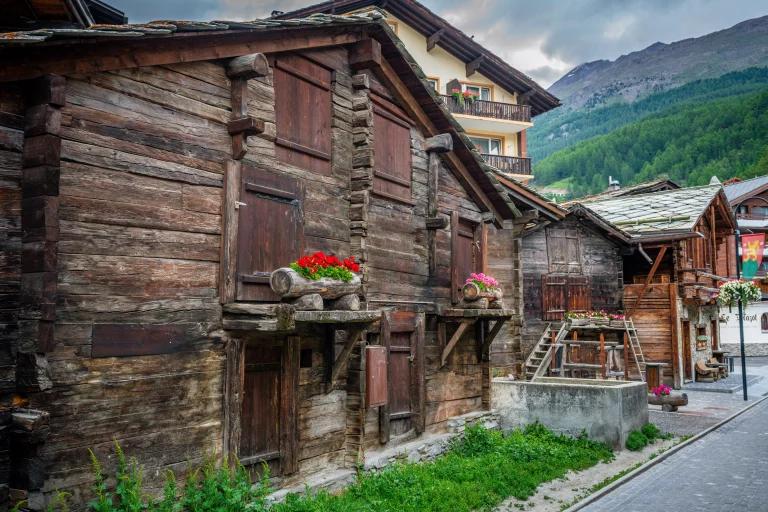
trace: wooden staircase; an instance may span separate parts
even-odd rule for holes
[[[601,348],[603,342],[583,340],[572,340],[566,338],[572,329],[567,322],[563,322],[556,334],[551,323],[548,324],[525,362],[526,379],[532,381],[547,374],[547,370],[562,377],[569,376],[573,370],[590,370],[598,372],[602,369],[602,364],[592,364],[573,362],[569,362],[565,359],[568,347],[600,344]],[[639,377],[642,381],[646,380],[645,360],[633,321],[629,319],[624,321],[624,328],[627,338],[627,348],[631,353]],[[605,343],[605,353],[615,364],[617,351],[622,349],[621,342],[616,347],[616,342]],[[559,368],[551,368],[552,358],[562,346],[563,358]],[[625,378],[625,371],[607,371],[604,376]],[[625,358],[628,376],[629,361]]]
[[[553,351],[552,334],[554,331],[550,322],[531,352],[525,363],[526,379],[531,381],[544,375],[549,367],[552,360]],[[568,330],[566,322],[563,322],[555,337],[554,343],[555,347],[565,336]]]

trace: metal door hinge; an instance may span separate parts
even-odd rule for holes
[[[243,202],[237,201],[235,201],[235,209],[238,209],[242,206],[247,206],[247,204]]]
[[[415,357],[416,356],[412,355],[408,357],[408,360],[411,362],[413,362]]]

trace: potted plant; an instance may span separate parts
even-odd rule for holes
[[[322,252],[317,252],[309,256],[304,256],[291,263],[288,268],[280,268],[273,271],[270,277],[270,285],[273,291],[282,297],[293,298],[311,294],[319,294],[326,299],[333,299],[346,295],[359,293],[361,288],[360,277],[354,274],[359,271],[359,266],[352,256],[341,260],[334,255],[327,255]]]
[[[761,299],[761,291],[759,285],[753,281],[746,281],[742,279],[730,280],[722,284],[719,289],[718,293],[713,294],[712,298],[716,300],[720,306],[728,306],[730,308],[741,303],[745,311],[750,303],[756,302]]]
[[[625,315],[617,314],[609,314],[609,320],[610,318],[609,325],[612,327],[625,327],[625,322],[626,318]]]
[[[589,322],[589,318],[587,313],[581,312],[566,312],[564,316],[565,319],[570,325],[575,326],[587,325]]]
[[[648,392],[649,394],[653,394],[657,397],[668,396],[671,394],[671,389],[670,387],[665,385],[661,385],[661,386],[655,388],[651,388]]]
[[[467,102],[471,105],[478,99],[478,95],[469,91],[463,91],[459,89],[454,89],[451,91],[451,95],[463,108]]]

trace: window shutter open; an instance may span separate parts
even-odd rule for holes
[[[277,137],[275,141],[277,160],[297,167],[326,175],[331,175],[331,71],[298,55],[282,55],[275,60],[274,73],[275,107]]]
[[[591,309],[591,304],[590,281],[588,276],[568,276],[567,301],[567,310],[573,312],[584,312]]]
[[[270,273],[278,268],[287,266],[301,256],[303,251],[303,224],[302,213],[303,189],[296,179],[271,173],[258,169],[243,167],[240,197],[241,205],[239,209],[237,255],[238,265],[237,300],[248,301],[279,301],[280,297],[273,292],[269,285]]]
[[[567,276],[556,276],[542,275],[542,310],[543,320],[562,320],[567,307],[566,300]]]
[[[392,199],[411,203],[411,183],[412,179],[411,162],[411,144],[410,131],[411,121],[398,107],[376,96],[371,96],[374,100],[374,171],[373,192]]]

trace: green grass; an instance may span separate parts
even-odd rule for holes
[[[361,474],[357,482],[340,495],[331,495],[324,491],[312,496],[289,496],[286,501],[272,507],[272,512],[294,512],[419,511],[441,511],[450,512],[491,510],[509,496],[524,500],[533,495],[540,484],[563,477],[568,470],[579,471],[593,466],[599,462],[613,460],[613,452],[606,445],[582,438],[574,439],[555,434],[540,425],[536,424],[506,436],[477,427],[468,429],[464,440],[454,444],[448,454],[433,462],[417,464],[398,463],[377,473]]]

